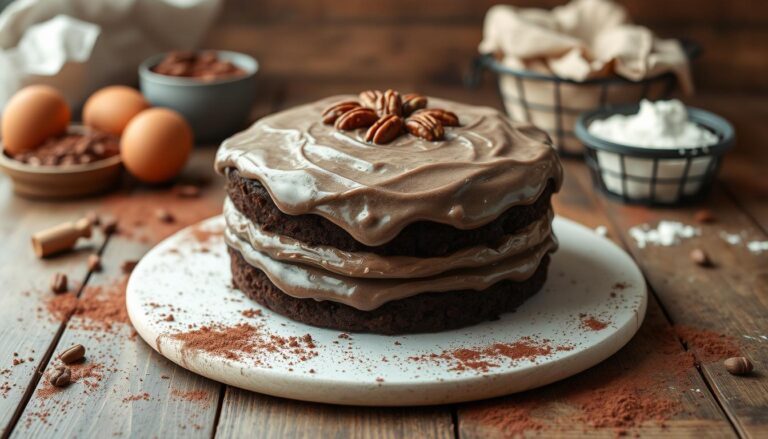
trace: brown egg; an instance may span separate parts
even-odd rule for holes
[[[95,129],[117,135],[121,135],[123,131],[132,118],[150,106],[140,92],[127,86],[110,86],[101,89],[89,97],[84,106],[82,116],[84,124]]]
[[[175,111],[164,108],[151,108],[140,113],[130,121],[123,132],[121,140],[121,155],[124,165],[130,173],[140,180],[149,183],[157,183],[169,180],[179,173],[188,159],[193,143],[192,129],[183,117]]]
[[[14,155],[35,149],[48,138],[65,132],[69,124],[71,115],[70,110],[62,94],[52,87],[44,85],[32,85],[24,88],[15,94],[8,102],[2,114],[2,135],[4,147],[9,154]]]

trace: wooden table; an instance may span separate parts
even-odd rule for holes
[[[474,403],[424,408],[363,408],[304,403],[251,393],[202,378],[165,360],[133,333],[129,325],[117,323],[107,332],[94,331],[80,314],[59,320],[49,317],[44,303],[52,297],[47,283],[54,272],[66,272],[80,295],[95,287],[114,285],[124,261],[140,258],[152,245],[175,230],[219,211],[223,195],[221,179],[212,173],[214,146],[197,148],[182,180],[212,179],[197,199],[176,199],[169,188],[148,188],[127,180],[123,190],[106,196],[63,203],[31,201],[13,196],[9,179],[0,176],[0,404],[0,429],[3,437],[229,437],[233,436],[302,437],[500,437],[520,431],[508,421],[526,414],[536,419],[531,428],[543,435],[572,436],[582,434],[610,437],[618,432],[612,425],[595,426],[595,420],[579,414],[572,392],[587,389],[599,399],[616,378],[649,374],[650,386],[679,400],[680,407],[664,422],[643,422],[629,431],[645,436],[768,437],[768,253],[752,254],[743,247],[726,244],[719,232],[742,233],[751,240],[768,240],[768,157],[763,143],[768,136],[768,106],[760,96],[702,95],[693,102],[728,117],[736,126],[740,143],[726,161],[723,172],[709,199],[701,205],[676,209],[652,209],[622,205],[597,194],[581,161],[565,161],[566,180],[555,201],[557,213],[592,227],[607,226],[608,236],[632,254],[646,275],[651,294],[647,319],[637,336],[617,354],[596,367],[571,379],[519,395]],[[675,386],[682,378],[649,371],[647,359],[663,345],[682,353],[687,347],[669,331],[671,325],[684,325],[721,333],[738,340],[742,353],[754,361],[757,372],[750,377],[734,377],[725,372],[721,362],[707,362],[684,371],[684,389]],[[69,254],[43,261],[35,259],[29,240],[33,232],[92,211],[132,218],[133,223],[122,222],[123,233],[107,236],[98,233]],[[89,387],[81,381],[46,399],[42,375],[56,353],[77,342],[89,346],[89,362],[104,362],[101,379]],[[713,211],[717,221],[702,226],[702,235],[676,246],[639,248],[627,232],[632,225],[670,219],[693,224],[692,213],[704,205]],[[253,117],[333,93],[354,90],[303,83],[263,85]],[[492,87],[469,91],[461,88],[420,87],[423,92],[497,107],[499,102]],[[715,268],[698,268],[687,256],[693,247],[705,248],[715,262]],[[89,273],[85,262],[91,251],[102,254],[104,270]],[[157,207],[167,208],[176,218],[175,223],[158,225],[153,213]],[[399,84],[403,90],[414,84]]]

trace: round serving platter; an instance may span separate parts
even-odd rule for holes
[[[222,234],[225,222],[220,215],[180,231],[153,248],[134,269],[127,288],[127,305],[130,318],[140,336],[163,356],[189,370],[217,381],[257,392],[294,399],[337,404],[383,406],[443,404],[489,398],[535,388],[569,377],[606,359],[628,342],[640,327],[646,311],[647,295],[644,278],[631,257],[610,241],[577,223],[558,217],[553,222],[560,246],[552,259],[545,287],[515,312],[502,315],[500,319],[453,331],[395,336],[344,332],[308,326],[285,318],[253,302],[232,287],[229,260]],[[223,347],[210,342],[218,337],[228,340]]]

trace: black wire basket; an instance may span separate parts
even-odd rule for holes
[[[487,69],[497,74],[499,93],[507,113],[513,120],[531,123],[547,132],[552,139],[555,147],[561,155],[569,157],[579,157],[583,155],[584,149],[574,135],[574,128],[578,117],[581,113],[609,105],[616,105],[636,103],[643,99],[656,100],[669,98],[678,82],[674,74],[667,73],[634,81],[616,76],[578,81],[527,70],[517,70],[504,65],[490,54],[476,57],[472,76],[468,82],[478,82],[480,70]],[[680,41],[689,59],[696,57],[700,51],[699,46],[692,42]]]
[[[728,121],[708,111],[687,107],[689,120],[714,133],[720,139],[716,144],[704,147],[672,149],[643,148],[618,144],[597,137],[588,132],[588,127],[593,121],[606,118],[616,114],[629,115],[639,112],[639,104],[607,107],[585,113],[578,118],[575,129],[575,135],[586,147],[585,161],[591,172],[595,185],[605,194],[626,203],[669,206],[683,204],[699,200],[707,194],[721,165],[723,155],[735,142],[734,129]]]

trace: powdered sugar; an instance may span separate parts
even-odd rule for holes
[[[689,120],[685,105],[678,100],[652,102],[644,99],[640,104],[639,113],[631,115],[614,115],[602,120],[595,120],[588,128],[589,132],[596,136],[612,142],[625,145],[649,148],[674,149],[682,149],[709,146],[717,143],[718,137],[713,133]]]
[[[763,252],[764,251],[768,251],[768,241],[752,241],[748,243],[747,242],[747,247],[750,251],[751,252],[755,254],[759,254]]]
[[[644,224],[630,228],[629,231],[630,236],[636,241],[639,248],[645,248],[647,244],[665,246],[669,246],[677,244],[683,239],[685,239],[700,235],[700,229],[679,222],[663,220],[659,222],[656,228],[650,228],[649,224]]]

